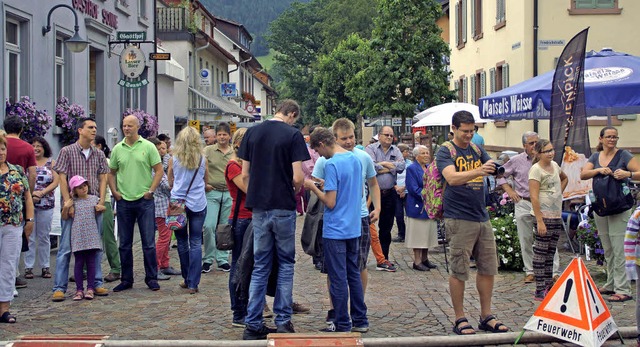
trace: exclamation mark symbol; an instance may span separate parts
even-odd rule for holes
[[[562,313],[566,312],[567,308],[566,304],[568,300],[573,284],[573,279],[568,279],[566,282],[565,292],[563,298],[563,304],[562,304],[560,309]]]
[[[586,282],[590,293],[593,301],[596,312],[597,313],[599,313],[599,308],[595,299],[595,296],[592,288],[591,285],[590,281],[587,280]]]

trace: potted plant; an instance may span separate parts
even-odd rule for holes
[[[520,245],[517,230],[516,221],[514,217],[514,203],[505,192],[497,201],[487,207],[495,238],[500,268],[504,270],[513,270],[518,271],[522,269],[524,265],[522,259]]]
[[[159,127],[156,117],[140,109],[129,109],[124,110],[122,117],[123,118],[129,115],[133,115],[137,117],[139,121],[140,125],[139,129],[138,134],[144,138],[148,138],[152,137],[157,136]]]
[[[70,104],[68,98],[62,96],[58,101],[56,107],[56,120],[55,122],[56,126],[61,128],[60,137],[60,142],[62,146],[66,146],[75,142],[77,138],[76,126],[78,119],[86,117],[84,108],[80,105],[73,103]]]
[[[40,136],[44,136],[52,126],[52,119],[45,110],[37,110],[35,102],[32,102],[28,96],[22,96],[19,102],[10,103],[6,100],[6,116],[18,115],[24,122],[25,126],[21,136],[22,139],[28,142],[35,137]]]
[[[604,255],[604,251],[598,233],[598,231],[595,225],[594,220],[590,218],[580,223],[576,232],[577,239],[580,243],[581,247],[588,246],[591,252],[591,259],[595,260],[598,265],[603,265],[605,260]]]

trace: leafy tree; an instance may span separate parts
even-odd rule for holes
[[[315,82],[319,88],[317,113],[323,125],[330,126],[334,120],[341,117],[345,117],[358,124],[361,114],[361,106],[346,93],[346,86],[354,77],[357,73],[365,68],[367,61],[366,57],[370,56],[369,44],[357,34],[351,34],[348,38],[340,43],[331,53],[321,56],[318,60],[317,68],[315,76]],[[357,138],[361,138],[361,134],[357,134]]]
[[[268,38],[271,48],[278,52],[275,57],[273,75],[277,83],[276,87],[281,97],[293,98],[299,102],[302,108],[303,121],[307,124],[314,124],[320,122],[317,113],[319,89],[314,82],[317,66],[318,57],[322,54],[328,54],[344,39],[355,32],[366,38],[370,37],[375,9],[366,0],[314,0],[308,3],[295,3],[270,25],[270,34]]]
[[[378,0],[378,15],[374,20],[374,28],[371,40],[372,55],[369,59],[367,67],[358,73],[347,85],[347,94],[354,100],[362,104],[366,113],[370,115],[388,114],[394,116],[401,116],[404,125],[407,114],[412,117],[417,104],[423,99],[426,106],[440,104],[443,100],[452,98],[454,93],[448,90],[448,72],[446,68],[446,58],[449,54],[448,46],[440,36],[441,30],[435,23],[441,15],[441,5],[436,0]]]

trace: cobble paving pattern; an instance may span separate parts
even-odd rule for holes
[[[37,270],[35,279],[29,280],[27,288],[19,290],[19,295],[12,304],[11,311],[17,316],[18,324],[3,324],[0,328],[0,341],[9,341],[26,334],[105,334],[119,340],[155,340],[178,339],[239,340],[242,335],[242,329],[232,327],[228,283],[229,274],[216,270],[202,275],[199,293],[192,295],[178,286],[182,279],[179,275],[168,281],[160,281],[161,290],[153,293],[145,286],[141,247],[137,238],[134,245],[135,284],[133,289],[88,301],[74,302],[70,299],[75,290],[75,284],[70,282],[66,301],[59,303],[51,302],[51,288],[54,280],[40,278]],[[392,243],[390,260],[400,266],[396,273],[376,271],[373,255],[369,256],[369,282],[365,297],[371,329],[364,338],[452,335],[453,311],[448,294],[448,279],[442,247],[430,251],[430,258],[439,268],[428,272],[419,272],[411,269],[412,260],[409,250],[400,243]],[[324,321],[329,305],[325,276],[314,268],[310,257],[303,253],[298,241],[294,283],[294,301],[311,306],[311,313],[294,315],[293,322],[297,332],[312,333],[325,327]],[[539,304],[533,298],[534,284],[524,285],[522,272],[501,272],[496,278],[494,293],[494,314],[513,330],[520,331]],[[479,318],[479,302],[475,286],[475,270],[472,270],[465,295],[465,307],[470,323],[476,328]],[[635,326],[635,301],[623,303],[609,303],[609,308],[618,326]],[[593,277],[600,284],[604,278],[603,270],[592,262],[586,262]],[[173,247],[170,251],[172,267],[179,268],[177,250]],[[566,265],[574,255],[567,252],[561,252],[561,265]],[[297,219],[297,234],[301,232],[303,217]],[[55,268],[55,250],[51,256],[51,267]],[[106,261],[102,263],[104,275],[109,272]],[[117,283],[105,283],[105,287],[111,290]],[[607,346],[620,345],[619,341],[608,341]],[[551,343],[544,346],[565,346],[561,343]]]

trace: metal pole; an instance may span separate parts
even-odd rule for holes
[[[159,115],[158,94],[158,75],[157,60],[154,60],[154,103],[156,119],[159,124]],[[153,0],[154,22],[153,20],[154,25],[153,29],[154,43],[154,53],[158,53],[158,45],[157,30],[158,26],[157,19],[157,0]]]

